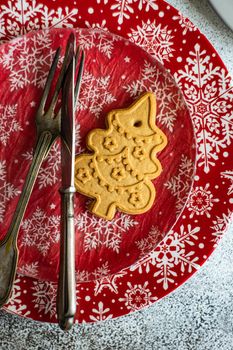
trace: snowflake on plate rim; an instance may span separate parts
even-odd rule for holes
[[[27,309],[27,305],[22,303],[22,299],[21,299],[23,291],[22,290],[21,286],[22,282],[22,278],[21,277],[17,275],[12,288],[11,296],[7,304],[6,305],[7,310],[21,316],[28,317],[31,313],[31,311]]]
[[[106,21],[105,19],[100,23],[90,23],[89,21],[85,21],[85,24],[87,28],[89,28],[103,30],[107,31],[108,30],[106,26]]]
[[[65,8],[59,7],[57,10],[49,8],[45,5],[40,3],[35,0],[17,0],[13,2],[8,1],[7,5],[3,3],[0,7],[0,24],[1,22],[0,39],[5,37],[7,32],[7,38],[8,40],[20,35],[23,35],[30,31],[44,28],[55,27],[73,27],[76,21],[76,16],[78,12],[78,8],[74,8],[70,10],[68,6],[63,7]]]
[[[150,305],[158,299],[156,296],[152,296],[152,293],[148,287],[148,281],[146,281],[143,285],[139,284],[132,285],[132,283],[131,282],[127,282],[128,289],[125,291],[124,298],[119,298],[119,302],[124,302],[126,306],[131,312],[139,310],[145,307]]]
[[[183,33],[184,37],[188,32],[192,32],[197,30],[197,27],[186,17],[180,12],[178,12],[178,15],[172,17],[173,20],[178,20],[180,25],[183,29],[182,35]]]
[[[174,50],[175,52],[173,39],[172,30],[168,28],[168,26],[163,27],[161,24],[156,24],[156,20],[152,21],[148,18],[147,22],[142,22],[141,26],[137,25],[137,29],[131,28],[131,32],[127,34],[130,40],[131,41],[141,47],[150,54],[163,64],[167,61],[169,61],[173,56]]]
[[[106,274],[100,273],[102,274],[96,273],[94,273],[95,279],[96,279],[95,283],[94,294],[95,296],[101,293],[103,289],[107,288],[111,292],[117,294],[118,294],[118,286],[116,281],[126,275],[126,272],[124,271],[120,271],[111,275],[110,274],[109,270],[104,273]]]
[[[101,301],[99,302],[98,303],[98,310],[97,308],[93,308],[92,311],[93,314],[92,314],[89,316],[90,320],[95,322],[107,320],[112,318],[113,316],[114,315],[109,313],[110,309],[111,308],[104,308],[104,305],[102,301]]]
[[[221,172],[221,177],[222,177],[230,181],[230,185],[228,189],[228,193],[226,194],[230,195],[233,194],[233,171],[231,170],[227,170],[223,172]]]
[[[195,186],[192,190],[189,197],[187,204],[187,208],[190,213],[190,218],[194,218],[194,215],[201,216],[206,215],[208,219],[209,217],[210,219],[210,212],[212,209],[215,202],[219,202],[219,198],[213,198],[213,194],[210,190],[210,185],[208,182],[204,187],[202,186]]]
[[[134,10],[132,6],[133,2],[132,0],[114,0],[115,2],[116,3],[112,4],[110,8],[113,12],[113,17],[117,17],[118,19],[118,23],[121,24],[124,22],[124,19],[130,19],[131,15],[135,14],[134,13]],[[154,10],[158,10],[158,7],[157,0],[134,0],[134,2],[138,2],[138,10],[148,12],[151,8]],[[108,0],[104,0],[104,4],[108,4]],[[100,3],[101,0],[98,0],[97,3]]]
[[[163,289],[167,290],[170,284],[174,284],[179,270],[179,273],[183,273],[187,268],[188,272],[199,269],[198,261],[199,257],[195,255],[195,251],[187,249],[193,247],[198,239],[198,232],[200,231],[200,227],[192,228],[189,223],[186,228],[181,224],[179,232],[171,230],[152,252],[130,267],[130,271],[138,270],[141,275],[144,271],[146,274],[150,273],[150,267],[151,265],[156,267],[156,271],[153,276],[156,277],[156,283],[161,284]]]
[[[41,281],[37,280],[39,281],[33,281],[32,292],[33,290],[32,296],[34,297],[32,301],[36,310],[37,308],[39,313],[49,314],[50,318],[52,318],[55,314],[56,316],[56,309],[57,287],[57,283],[49,281]]]
[[[232,216],[232,212],[228,209],[227,213],[224,213],[220,216],[216,216],[214,220],[211,222],[213,222],[213,226],[211,226],[213,239],[212,240],[214,243],[215,248],[219,243],[226,229],[230,223],[231,221]]]
[[[204,173],[208,173],[212,167],[216,165],[219,155],[225,148],[231,144],[233,137],[233,88],[230,84],[231,79],[225,69],[214,65],[211,61],[211,57],[208,55],[206,50],[201,48],[200,43],[194,44],[194,50],[189,52],[189,56],[186,60],[186,64],[183,69],[178,70],[174,75],[176,81],[178,85],[183,91],[184,97],[190,110],[196,135],[197,147],[197,167],[203,167]]]

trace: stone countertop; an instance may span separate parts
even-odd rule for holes
[[[153,350],[233,350],[233,344],[233,227],[232,225],[207,263],[186,283],[164,299],[143,310],[121,318],[107,321],[99,324],[75,326],[69,333],[64,333],[55,325],[38,323],[0,311],[0,349],[9,350],[69,349],[90,350]],[[233,76],[233,34],[217,16],[209,5],[207,0],[169,0],[169,2],[190,18],[212,43],[219,53],[231,74]]]

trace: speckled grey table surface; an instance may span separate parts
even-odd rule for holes
[[[167,297],[144,310],[135,313],[115,320],[109,320],[99,324],[75,326],[69,333],[63,333],[56,325],[44,324],[25,319],[0,311],[0,349],[8,350],[67,349],[94,350],[108,350],[112,349],[121,350],[213,350],[217,349],[226,350],[233,350],[233,224],[207,263],[187,282]],[[207,0],[169,0],[171,4],[180,10],[194,22],[214,45],[233,76],[233,34],[216,15],[209,5]]]

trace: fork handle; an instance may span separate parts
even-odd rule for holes
[[[22,220],[24,216],[27,205],[36,179],[41,165],[51,145],[53,137],[51,133],[46,131],[41,133],[39,137],[36,145],[32,163],[31,163],[23,188],[13,216],[11,222],[10,226],[6,235],[2,241],[0,241],[0,307],[2,307],[7,301],[10,295],[14,281],[15,277],[17,264],[18,260],[18,254],[17,239],[20,226]]]
[[[70,188],[60,190],[61,196],[61,227],[60,250],[60,257],[59,276],[57,300],[57,311],[59,324],[62,330],[69,330],[72,326],[74,322],[74,318],[76,311],[76,293],[75,270],[75,239],[74,216],[74,199],[75,187],[68,187]]]

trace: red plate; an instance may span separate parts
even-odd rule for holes
[[[151,210],[142,215],[132,216],[118,212],[111,222],[96,217],[87,210],[88,198],[76,194],[76,259],[77,281],[84,282],[115,273],[133,264],[150,252],[174,224],[186,201],[191,186],[195,157],[194,133],[188,111],[181,94],[173,78],[164,70],[163,66],[138,46],[117,36],[103,31],[91,29],[81,29],[76,31],[76,43],[84,48],[86,54],[85,69],[77,109],[76,138],[76,154],[86,150],[85,140],[88,132],[95,128],[106,128],[105,117],[111,109],[128,107],[136,98],[146,91],[153,91],[157,98],[157,125],[167,134],[168,144],[165,150],[158,155],[164,169],[162,173],[154,182],[157,194],[155,202]],[[2,46],[0,60],[2,101],[3,131],[0,136],[1,146],[1,162],[4,176],[7,180],[7,186],[12,188],[12,198],[5,196],[2,214],[0,235],[5,236],[18,200],[18,193],[22,188],[31,160],[32,148],[36,141],[35,114],[41,98],[43,85],[55,51],[58,46],[62,47],[64,52],[70,29],[51,29],[47,31],[32,32],[27,35]],[[20,253],[18,267],[18,272],[29,277],[56,282],[59,260],[60,204],[59,188],[61,184],[60,145],[57,141],[39,173],[20,231],[18,243]],[[175,193],[174,182],[182,170],[183,189]]]
[[[46,16],[46,4],[29,4],[16,16],[11,17],[13,12],[18,13],[21,4],[10,9],[7,2],[1,8],[6,31],[9,23],[14,21],[13,32],[7,31],[4,35],[6,39],[22,31],[47,25],[54,25],[56,16],[65,25],[105,26],[110,30],[126,37],[142,47],[159,60],[171,73],[180,87],[188,105],[194,126],[197,143],[197,166],[194,186],[187,205],[174,226],[166,235],[154,250],[156,231],[150,235],[149,231],[136,240],[132,239],[131,244],[138,242],[137,248],[144,254],[141,260],[123,270],[119,270],[123,265],[118,264],[115,274],[110,276],[106,266],[94,266],[101,269],[96,273],[91,262],[92,275],[82,279],[103,278],[78,284],[78,306],[77,321],[91,322],[119,316],[144,307],[161,298],[185,281],[210,255],[229,221],[232,209],[232,166],[230,160],[232,156],[232,116],[233,110],[232,101],[233,95],[226,69],[214,49],[192,24],[174,9],[165,3],[151,0],[144,0],[133,3],[127,1],[117,0],[109,2],[105,0],[104,8],[101,1],[88,1],[88,7],[77,5],[78,11],[72,11],[73,5],[68,2],[59,9],[49,5],[51,16]],[[51,280],[45,281],[18,275],[11,300],[6,308],[10,311],[36,319],[52,322],[56,322],[55,314],[56,282]],[[169,185],[163,187],[178,200],[183,192],[187,195],[190,185],[190,163],[183,158],[183,165],[176,167],[177,172],[169,180]],[[132,253],[132,261],[123,258],[126,266],[138,259],[138,254]],[[4,187],[8,182],[2,170],[1,180]],[[24,268],[24,274],[30,273],[36,266],[31,265],[29,271]],[[113,259],[109,271],[114,271]],[[188,177],[188,187],[183,175]],[[176,128],[175,133],[179,132],[180,126]],[[175,223],[173,218],[169,225]],[[134,251],[126,247],[126,251]],[[165,210],[164,204],[161,213]],[[165,127],[161,122],[160,127]],[[3,114],[7,111],[5,107]]]

